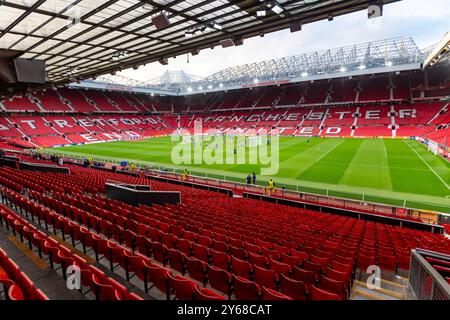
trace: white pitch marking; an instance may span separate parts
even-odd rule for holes
[[[422,157],[418,152],[411,147],[411,145],[404,140],[402,141],[406,144],[407,144],[410,149],[414,151],[417,155],[432,171],[441,181],[447,188],[448,189],[450,190],[450,188],[447,184],[436,172]]]

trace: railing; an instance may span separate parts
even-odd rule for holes
[[[308,201],[312,203],[334,206],[345,209],[357,210],[370,213],[403,215],[406,219],[411,218],[416,218],[428,223],[438,223],[438,213],[423,210],[417,205],[423,202],[417,202],[392,198],[382,197],[361,193],[355,193],[338,190],[316,188],[308,186],[284,184],[284,188],[276,188],[276,196],[280,196],[295,200]],[[231,188],[239,191],[265,194],[268,180],[258,180],[256,185],[248,185],[241,182],[243,178],[205,172],[190,170],[190,178],[193,182],[207,184],[227,188]],[[162,166],[143,161],[138,161],[132,160],[138,170],[143,170],[147,173],[169,176],[179,180],[182,180],[183,169],[167,166]],[[87,156],[68,153],[57,150],[45,150],[40,154],[51,155],[56,155],[67,159],[71,159],[77,161],[83,161]],[[121,160],[114,158],[93,156],[93,161],[115,165],[119,168]],[[440,212],[448,212],[450,209],[440,205],[441,209]]]
[[[429,251],[420,249],[414,249],[412,251],[410,271],[409,280],[410,286],[415,296],[419,300],[450,300],[450,286],[446,281],[433,267],[424,257],[432,257],[450,262],[450,256],[439,253]]]

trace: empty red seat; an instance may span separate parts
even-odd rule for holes
[[[278,274],[279,277],[282,274],[288,275],[291,274],[292,270],[291,266],[288,264],[273,260],[274,259],[270,259],[270,264],[271,268]]]
[[[262,286],[272,289],[277,289],[278,276],[274,270],[270,270],[262,268],[255,266],[254,269],[254,278],[255,282]]]
[[[210,249],[204,246],[198,244],[194,244],[192,249],[192,253],[194,257],[207,263],[209,262]]]
[[[282,274],[280,277],[280,292],[290,297],[295,300],[306,300],[307,298],[307,290],[304,282],[292,279]]]
[[[339,296],[335,294],[322,289],[320,289],[314,286],[312,286],[310,290],[310,294],[311,300],[341,300],[341,298]]]
[[[233,275],[233,279],[232,281],[234,296],[239,300],[258,300],[259,297],[261,293],[261,289],[259,285],[258,284],[254,282],[238,276]]]
[[[225,297],[222,296],[206,288],[204,288],[200,289],[199,287],[195,287],[194,290],[194,300],[226,300]]]
[[[261,300],[273,300],[271,301],[278,300],[293,300],[292,298],[282,293],[281,293],[269,288],[263,287],[262,286]]]
[[[267,268],[268,266],[268,258],[265,256],[250,252],[248,258],[248,262],[254,265],[259,266],[263,268]]]
[[[228,254],[224,252],[214,251],[216,250],[211,250],[211,265],[212,265],[218,268],[223,269],[228,271],[229,270],[230,258]]]
[[[250,280],[253,270],[252,266],[247,262],[233,257],[231,259],[231,269],[234,275],[236,275]]]
[[[329,278],[325,276],[321,276],[319,288],[335,294],[339,296],[341,300],[345,300],[346,299],[348,294],[346,281],[334,280]]]
[[[167,252],[167,256],[170,267],[175,270],[178,271],[184,275],[186,267],[185,268],[186,260],[186,255],[183,253],[175,249],[169,249]]]
[[[178,275],[174,276],[173,275],[169,273],[168,276],[169,283],[170,289],[173,294],[175,294],[177,300],[192,300],[194,295],[195,289],[195,287],[198,287],[196,283],[188,279]]]
[[[212,288],[213,288],[225,294],[229,297],[231,297],[231,291],[232,277],[230,273],[225,270],[212,266],[208,266],[208,280]]]
[[[207,274],[206,276],[207,270],[207,266],[205,262],[200,260],[193,257],[187,257],[186,262],[187,270],[189,274],[190,277],[202,283],[203,285],[206,284],[207,278]]]

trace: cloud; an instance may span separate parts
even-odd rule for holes
[[[163,66],[157,63],[153,63],[135,70],[125,70],[121,74],[128,77],[144,81],[158,77],[167,70],[182,70],[190,74],[204,77],[228,67],[315,51],[396,37],[412,37],[421,49],[436,43],[442,38],[445,32],[450,30],[450,7],[447,0],[405,0],[384,6],[383,16],[379,18],[368,20],[366,11],[357,12],[343,16],[336,17],[332,22],[326,20],[304,25],[301,31],[292,34],[287,30],[245,40],[244,45],[238,47],[209,49],[201,51],[199,55],[189,57],[189,64],[185,55],[169,60],[169,66]]]

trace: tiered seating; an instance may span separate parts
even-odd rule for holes
[[[353,115],[356,111],[356,107],[332,107],[334,108],[330,108],[325,121],[324,124],[330,126],[336,125],[341,126],[350,126],[354,123],[355,117],[354,119]]]
[[[327,103],[350,102],[354,102],[356,99],[356,92],[357,82],[354,80],[348,80],[343,81],[337,81],[333,82],[331,91],[330,92],[330,98]]]
[[[221,109],[234,109],[246,95],[244,94],[248,92],[240,91],[232,91],[225,95],[223,100],[222,103],[212,110]]]
[[[78,112],[97,112],[100,110],[93,106],[94,105],[89,104],[85,97],[81,92],[81,91],[82,90],[61,88],[62,89],[58,89],[58,91],[62,96],[70,101],[73,108]],[[82,91],[85,92],[87,91]]]
[[[446,145],[448,148],[450,145],[450,127],[446,127],[448,128],[439,129],[434,131],[430,133],[425,135],[425,137],[434,141],[440,144]]]
[[[13,116],[9,117],[10,121],[18,125],[20,130],[26,134],[31,136],[38,135],[54,135],[57,133],[52,127],[48,125],[42,117],[34,116]]]
[[[44,109],[47,111],[54,112],[62,112],[73,111],[69,106],[62,102],[56,91],[52,90],[47,90],[45,91],[40,91],[34,94],[35,97],[39,100],[42,107]]]
[[[44,147],[51,147],[61,145],[67,145],[72,143],[72,142],[62,137],[58,136],[42,136],[38,137],[33,137],[31,141],[38,145]]]
[[[381,101],[390,99],[390,91],[388,87],[388,83],[387,78],[382,78],[376,77],[378,78],[374,78],[361,82],[361,89],[359,92],[359,96],[358,101]]]
[[[304,89],[298,86],[291,86],[284,89],[286,90],[283,91],[281,99],[278,101],[277,106],[296,106],[300,100],[302,96],[302,90]]]
[[[417,104],[402,106],[394,106],[394,109],[397,113],[395,119],[395,123],[401,125],[424,125],[436,115],[443,106],[443,103],[415,103]],[[432,123],[436,123],[435,121]]]
[[[132,101],[129,101],[126,97],[119,93],[112,92],[108,92],[107,95],[108,96],[110,100],[114,101],[119,109],[125,112],[138,112],[139,110]]]
[[[98,109],[103,112],[109,111],[112,112],[119,112],[120,110],[116,107],[111,104],[103,93],[101,92],[86,90],[88,91],[84,91],[84,94],[96,104],[97,108]]]
[[[255,106],[255,108],[268,108],[272,107],[275,101],[280,95],[282,91],[283,90],[278,87],[268,87],[262,92],[262,96],[258,102]]]
[[[121,176],[113,173],[99,172],[79,167],[69,175],[46,173],[25,172],[7,168],[0,169],[3,176],[12,182],[26,185],[31,189],[30,196],[48,208],[65,215],[64,219],[75,220],[92,230],[122,245],[123,250],[130,250],[149,257],[153,260],[182,274],[186,280],[159,269],[162,281],[157,287],[169,296],[174,288],[176,297],[212,296],[220,300],[218,294],[239,299],[262,299],[275,296],[298,299],[323,297],[317,289],[340,299],[347,298],[355,267],[363,271],[368,265],[377,264],[385,271],[409,268],[410,249],[419,246],[426,249],[450,253],[450,241],[443,236],[344,217],[247,199],[233,198],[198,189],[183,194],[183,204],[135,208],[122,203],[104,198],[100,195],[86,195],[79,192],[93,191],[106,180]],[[142,184],[146,179],[122,176],[129,183]],[[195,285],[199,287],[207,284],[215,291],[196,292]],[[90,242],[70,231],[72,237],[90,247]],[[20,204],[25,202],[14,192],[9,198]],[[170,190],[181,188],[183,193],[189,188],[173,185]],[[155,190],[169,185],[155,185],[151,182]],[[44,190],[51,190],[53,196],[44,195]],[[185,283],[186,292],[176,286]],[[45,221],[56,221],[55,217]]]
[[[16,137],[20,135],[18,131],[8,122],[6,118],[0,117],[0,136],[3,137]]]
[[[23,96],[25,97],[14,97],[10,99],[7,99],[0,101],[6,111],[23,111],[21,112],[30,111],[41,111],[39,107],[30,100],[28,96]]]
[[[44,119],[48,122],[54,123],[53,124],[55,129],[59,132],[63,134],[78,133],[88,133],[89,131],[78,123],[74,123],[76,122],[76,118],[74,117],[62,116],[45,116]]]
[[[388,137],[392,136],[392,129],[390,129],[386,126],[387,127],[383,126],[366,127],[360,126],[362,127],[357,127],[354,134],[355,137]]]
[[[28,220],[28,213],[34,218],[38,218],[39,224],[44,222],[40,220],[40,216],[46,221],[47,231],[50,224],[56,231],[56,220],[61,231],[66,227],[73,236],[76,231],[78,235],[87,230],[76,224],[69,224],[69,220],[51,213],[38,205],[32,203],[16,193],[4,188],[0,191],[2,195],[2,201],[8,199],[10,204],[13,203],[17,206],[22,207],[27,213],[27,219],[22,218],[17,214],[9,210],[3,206],[0,207],[0,221],[10,230],[16,235],[20,236],[21,241],[27,244],[30,249],[36,249],[41,259],[46,255],[52,269],[57,270],[55,265],[59,265],[64,278],[66,279],[67,275],[66,273],[69,266],[75,266],[80,272],[82,285],[90,288],[94,293],[97,300],[143,300],[138,295],[131,293],[122,285],[110,277],[94,266],[86,262],[86,260],[75,254],[55,240],[33,226]],[[45,295],[38,292],[38,296],[23,297],[29,299],[46,299]],[[114,245],[106,242],[106,251],[115,249]]]
[[[0,289],[0,300],[3,294],[4,299],[9,300],[48,300],[47,296],[39,289],[34,284],[20,269],[18,265],[13,260],[9,258],[6,252],[0,248],[0,284],[3,286]],[[0,219],[2,219],[2,214],[0,210]]]
[[[325,103],[326,98],[327,96],[327,92],[330,87],[330,84],[326,82],[319,82],[321,83],[314,84],[307,87],[306,95],[305,93],[304,95],[304,99],[303,104],[311,104],[315,103],[320,104]]]

